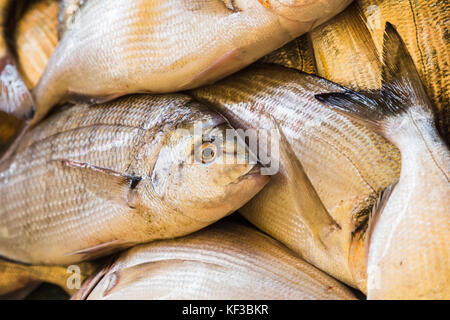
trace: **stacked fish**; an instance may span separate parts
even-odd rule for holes
[[[22,298],[43,281],[60,286],[76,299],[356,299],[361,291],[370,299],[450,299],[450,132],[448,28],[450,5],[446,1],[366,0],[264,0],[0,0],[0,257],[0,296]],[[241,132],[266,130],[272,134],[267,141],[258,136],[257,151]],[[277,146],[269,165],[277,164],[274,173],[258,151]]]

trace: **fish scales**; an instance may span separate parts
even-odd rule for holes
[[[349,90],[342,92],[316,95],[317,99],[337,111],[346,114],[387,138],[400,149],[402,164],[399,180],[384,191],[371,212],[366,236],[367,276],[367,290],[369,299],[448,299],[450,275],[449,263],[450,245],[449,221],[450,185],[450,155],[448,147],[438,133],[435,123],[435,113],[413,61],[404,43],[392,24],[386,22],[386,30],[384,34],[382,84],[381,90],[368,93]]]
[[[359,0],[359,4],[365,17],[370,25],[370,30],[379,53],[382,53],[384,28],[385,22],[390,22],[397,28],[409,51],[423,83],[428,94],[438,112],[437,122],[439,131],[448,145],[450,141],[450,98],[449,94],[450,80],[450,63],[448,26],[450,22],[450,2],[438,0],[429,1],[387,0]]]
[[[353,2],[346,10],[329,21],[315,29],[309,34],[314,52],[316,65],[318,70],[317,74],[327,79],[345,86],[352,89],[367,90],[379,89],[381,85],[381,62],[375,45],[373,41],[369,30],[362,15],[357,2]]]
[[[316,102],[312,92],[325,92],[333,87],[328,82],[315,79],[308,84],[309,77],[293,71],[270,66],[249,67],[249,69],[219,83],[212,87],[193,91],[194,96],[214,104],[216,108],[228,116],[232,122],[249,125],[253,123],[255,127],[266,128],[270,120],[265,114],[271,114],[279,123],[293,149],[300,159],[319,194],[324,194],[323,200],[326,207],[331,211],[340,203],[336,198],[344,199],[349,190],[338,191],[328,188],[323,184],[352,186],[359,192],[376,192],[388,186],[398,177],[400,168],[399,163],[400,156],[398,150],[380,136],[343,116],[328,110]],[[327,168],[327,172],[317,175],[323,168],[323,163],[318,163],[316,159],[326,159],[324,163],[347,163],[347,168]],[[263,116],[253,110],[263,110]],[[382,164],[380,171],[372,169]],[[335,90],[341,88],[334,85]],[[328,179],[323,179],[324,174]]]
[[[14,29],[14,48],[17,53],[17,57],[19,70],[23,77],[25,83],[30,90],[35,86],[42,74],[52,53],[57,45],[58,41],[57,33],[58,23],[57,17],[59,8],[58,4],[58,0],[41,0],[31,3],[17,23]]]
[[[189,297],[191,299],[340,299],[355,299],[352,293],[333,279],[305,262],[276,241],[250,227],[234,222],[223,222],[205,230],[177,240],[160,241],[150,245],[138,246],[122,254],[109,269],[106,274],[94,288],[88,299],[128,299],[134,297],[149,299],[181,299]]]
[[[231,4],[216,0],[199,0],[191,1],[181,0],[159,1],[140,0],[110,1],[85,1],[80,5],[73,1],[64,1],[60,18],[62,25],[61,40],[50,60],[43,76],[33,92],[36,110],[33,124],[41,120],[50,108],[65,101],[108,101],[120,96],[132,93],[163,93],[195,88],[222,78],[242,68],[299,36],[343,9],[348,4],[349,0],[337,0],[324,3],[312,3],[301,0],[286,4],[275,1],[276,5],[267,8],[258,1],[238,1]]]
[[[246,129],[251,128],[267,128],[274,119],[278,123],[299,160],[325,208],[342,229],[336,234],[343,247],[339,254],[343,260],[332,258],[312,240],[311,235],[299,212],[292,208],[292,199],[285,199],[287,185],[283,183],[275,189],[269,187],[277,181],[276,175],[265,189],[240,210],[250,221],[293,249],[308,261],[350,285],[358,286],[357,282],[350,274],[348,263],[348,247],[352,232],[360,225],[357,216],[372,206],[377,194],[398,179],[400,171],[400,155],[398,150],[383,138],[346,117],[332,111],[316,101],[313,95],[323,92],[343,90],[341,86],[332,83],[324,79],[279,66],[261,64],[253,66],[214,85],[191,91],[191,95],[200,101],[207,102],[228,118],[233,125]]]
[[[175,234],[185,227],[189,229],[196,224],[208,224],[198,216],[198,221],[180,212],[170,210],[162,217],[157,216],[158,210],[165,211],[164,200],[152,195],[150,200],[155,208],[134,212],[122,201],[113,201],[116,196],[120,199],[121,194],[115,195],[115,182],[101,179],[97,182],[92,175],[86,175],[86,169],[66,168],[65,161],[91,165],[129,177],[148,177],[154,168],[158,155],[170,132],[196,117],[200,120],[207,120],[211,113],[188,97],[180,95],[164,96],[131,96],[106,105],[77,105],[62,111],[26,135],[12,157],[2,164],[3,169],[0,173],[0,253],[8,257],[22,261],[55,262],[68,262],[81,258],[62,255],[61,251],[76,252],[80,245],[88,246],[129,239],[133,243],[165,236],[168,227],[165,221],[173,218],[174,226],[179,225],[180,229]]]

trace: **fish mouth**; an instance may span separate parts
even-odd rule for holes
[[[248,171],[239,177],[235,182],[236,183],[238,183],[244,180],[249,179],[260,179],[263,181],[269,180],[269,176],[261,174],[261,170],[263,167],[261,164],[257,163]]]

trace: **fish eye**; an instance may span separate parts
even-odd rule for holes
[[[215,160],[217,153],[217,147],[214,143],[208,142],[202,144],[200,149],[201,153],[201,162],[205,164],[209,163]]]

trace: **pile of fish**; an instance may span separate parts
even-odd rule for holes
[[[369,299],[450,299],[450,124],[448,30],[450,4],[444,1],[368,0],[113,0],[0,0],[0,298],[24,298],[42,282],[56,284],[75,299],[358,299],[364,295]],[[243,132],[265,132],[267,136],[256,136],[257,149]],[[271,149],[267,158],[260,152]]]

